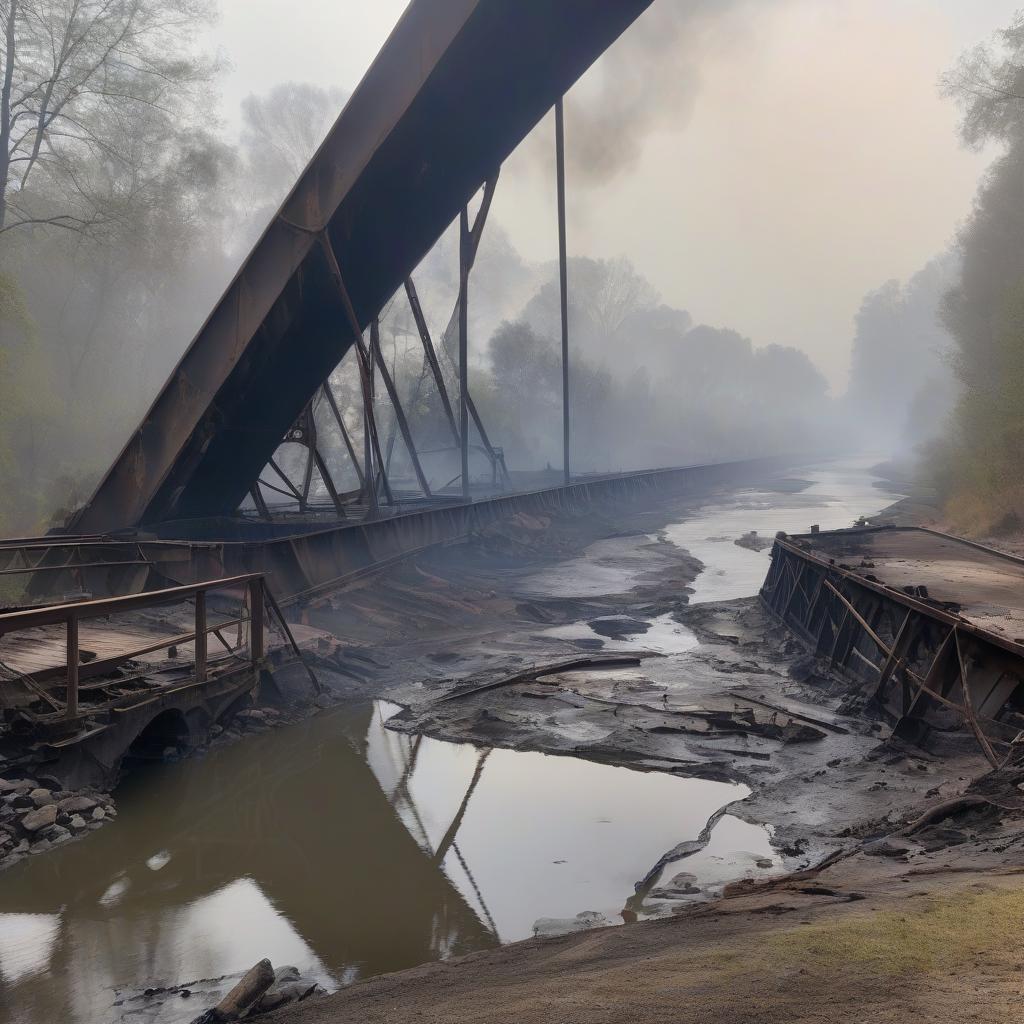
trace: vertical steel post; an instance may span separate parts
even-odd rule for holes
[[[264,655],[264,577],[257,577],[249,582],[250,626],[250,656],[254,665],[261,661]]]
[[[79,625],[77,617],[72,613],[66,621],[67,676],[65,718],[74,720],[78,715],[79,667]]]
[[[460,392],[460,438],[462,493],[464,500],[470,501],[469,474],[468,352],[468,284],[471,240],[467,207],[463,207],[460,216],[460,282],[459,305],[459,370]]]
[[[570,401],[568,331],[567,243],[566,233],[565,170],[563,98],[558,97],[555,106],[556,149],[557,207],[558,222],[561,319],[562,383],[563,451],[564,483],[570,484],[570,428],[569,409]]]
[[[198,590],[195,595],[195,675],[197,682],[205,682],[207,678],[207,645],[208,637],[207,632],[206,591]]]
[[[374,465],[373,448],[371,434],[374,426],[371,421],[374,399],[374,361],[372,357],[373,337],[371,332],[371,355],[363,376],[363,386],[366,391],[364,399],[364,479],[367,490],[368,504],[372,513],[376,513],[378,509],[378,498],[376,469]]]

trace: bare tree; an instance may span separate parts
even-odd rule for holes
[[[952,70],[942,77],[943,92],[958,102],[963,113],[960,129],[964,141],[973,148],[978,148],[990,141],[1002,143],[1021,135],[1024,106],[1024,14],[1018,14],[1007,28],[996,32],[991,41],[977,46],[965,52]]]
[[[194,125],[203,91],[217,69],[194,50],[196,34],[215,14],[214,0],[0,0],[0,233],[31,226],[47,225],[87,233],[122,215],[126,208],[148,202],[153,173],[164,178],[164,167],[152,169],[131,150],[139,137],[127,128],[135,123],[158,124],[166,136]],[[105,185],[117,179],[116,196]]]

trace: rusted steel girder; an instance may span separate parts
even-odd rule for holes
[[[855,681],[893,723],[893,732],[913,740],[926,737],[930,729],[948,729],[964,724],[972,731],[986,759],[995,767],[1010,756],[1019,728],[1005,718],[1008,703],[1015,702],[1014,722],[1019,714],[1020,696],[1024,691],[1024,645],[982,628],[967,619],[822,557],[801,543],[801,539],[778,537],[773,545],[771,566],[760,594],[765,604],[835,671]]]
[[[291,424],[356,339],[337,329],[344,316],[317,235],[328,232],[360,326],[364,329],[407,278],[454,217],[555,102],[648,5],[651,0],[413,0],[326,139],[174,371],[166,385],[88,503],[69,524],[77,533],[100,532],[179,519],[230,514],[237,508]]]
[[[459,434],[450,400],[437,356],[412,278],[406,278],[405,287],[410,307],[424,351],[424,355],[432,374],[456,447],[460,444]]]

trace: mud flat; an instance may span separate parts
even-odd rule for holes
[[[277,1011],[280,1019],[333,1020],[423,1015],[424,1019],[739,1019],[763,1006],[763,1019],[820,1019],[823,978],[837,969],[824,928],[848,927],[849,980],[884,991],[891,951],[865,940],[861,915],[891,913],[885,933],[899,946],[899,916],[927,907],[937,915],[905,931],[924,951],[897,961],[897,973],[953,962],[928,938],[929,922],[992,912],[988,895],[954,894],[953,884],[1011,886],[1018,839],[1016,780],[992,776],[970,740],[940,758],[889,736],[886,723],[853,710],[848,684],[825,673],[752,596],[765,576],[769,555],[750,535],[847,525],[892,501],[863,464],[815,467],[742,492],[574,517],[516,517],[456,548],[434,550],[365,580],[306,613],[310,623],[331,630],[341,643],[315,666],[342,706],[187,763],[163,766],[118,795],[119,821],[86,841],[26,862],[0,879],[0,904],[15,911],[12,928],[60,920],[50,947],[5,972],[19,1024],[106,1001],[112,1020],[190,1021],[260,958],[291,965],[334,996]],[[94,928],[122,936],[107,961],[89,957]],[[991,929],[979,929],[964,955],[983,958]],[[181,982],[198,978],[223,979],[182,998]]]

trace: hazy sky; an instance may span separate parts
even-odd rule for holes
[[[853,316],[865,291],[892,277],[905,278],[947,245],[970,206],[984,158],[964,151],[955,139],[956,111],[938,92],[937,79],[961,51],[1007,23],[1023,0],[717,0],[713,15],[655,55],[656,68],[637,68],[637,77],[670,84],[686,76],[688,100],[665,109],[646,135],[635,163],[607,182],[598,185],[569,180],[569,248],[578,255],[628,255],[671,304],[687,308],[697,320],[742,331],[757,344],[795,344],[809,353],[840,392],[845,386]],[[403,0],[225,0],[215,40],[232,65],[223,87],[224,116],[233,120],[242,97],[290,79],[353,89],[405,6]],[[528,259],[554,258],[554,185],[535,158],[551,128],[545,122],[539,139],[505,166],[492,212]],[[683,11],[703,0],[654,0]],[[567,118],[567,147],[573,148],[573,119]],[[583,88],[601,80],[600,66]]]

